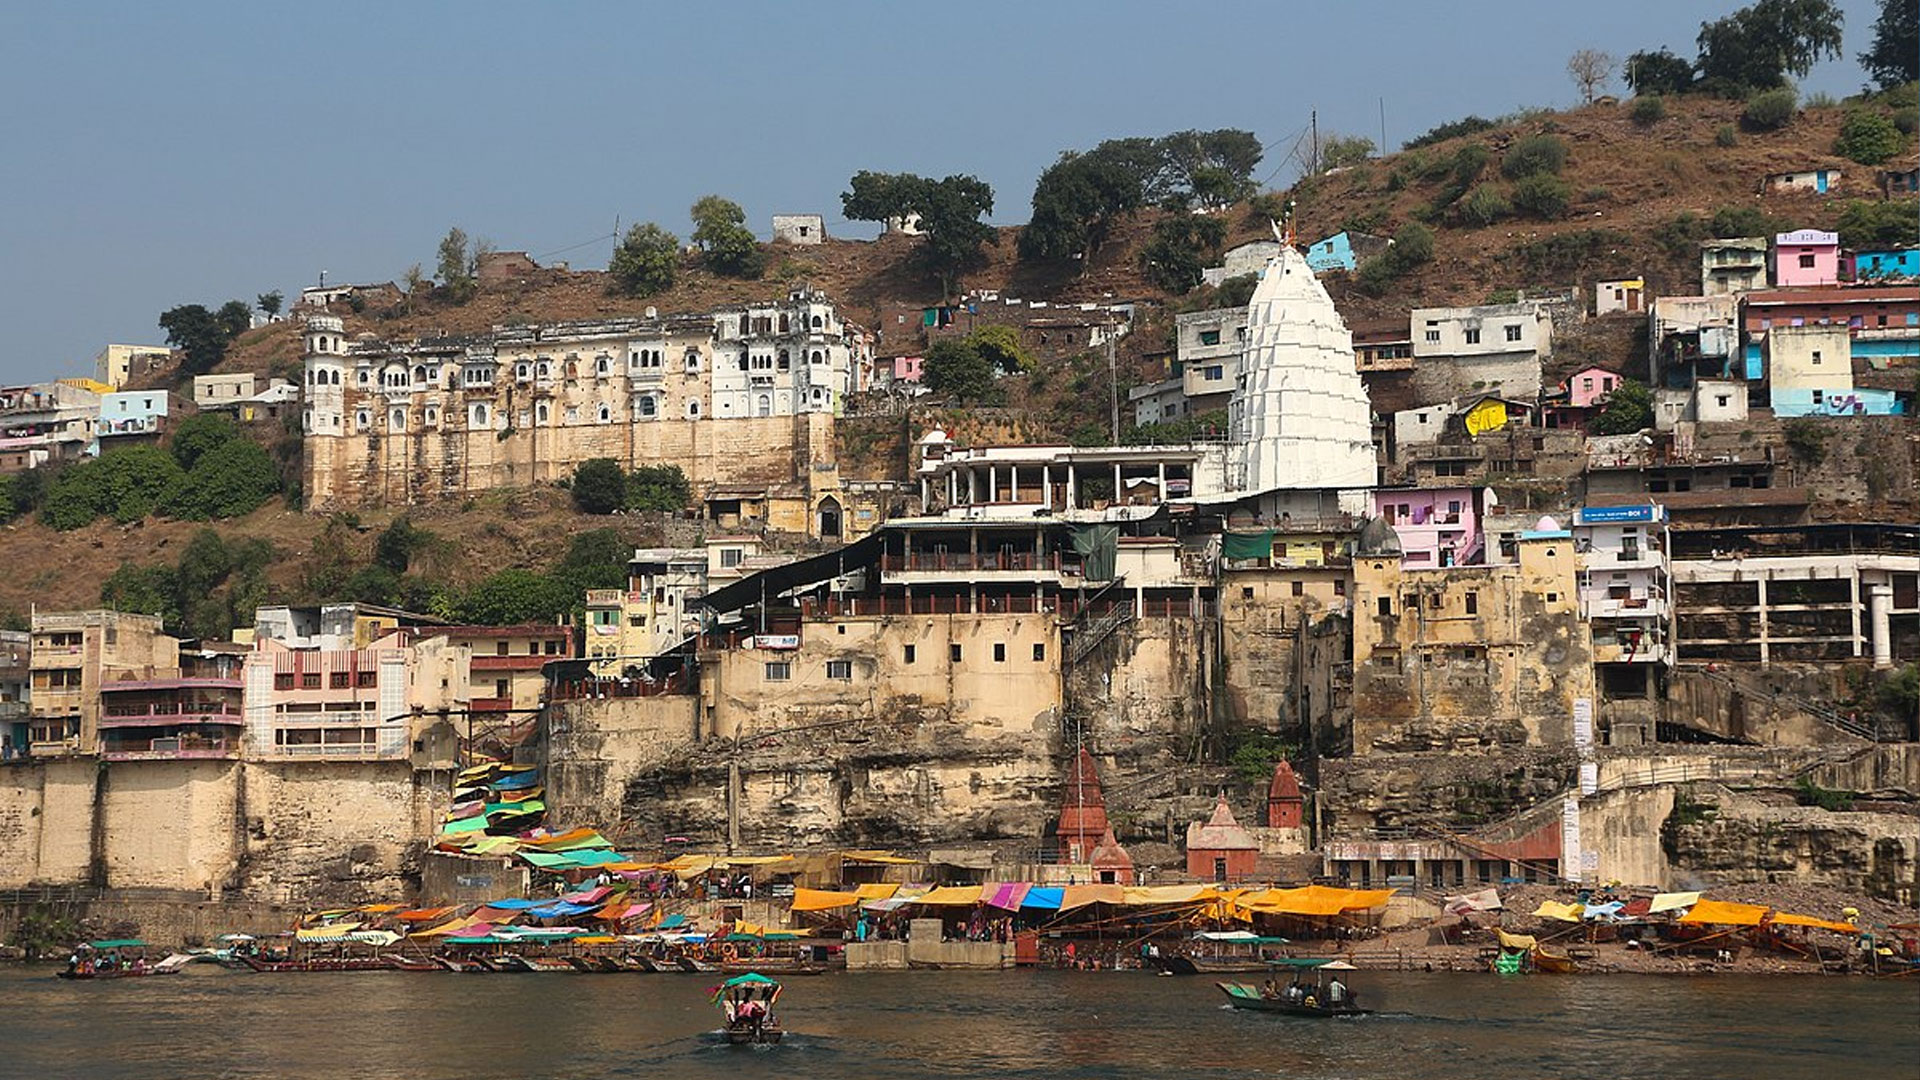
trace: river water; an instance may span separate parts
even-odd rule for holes
[[[840,974],[790,980],[779,1011],[791,1034],[780,1047],[732,1048],[711,1040],[718,1012],[706,1002],[707,976],[378,973],[267,975],[196,966],[181,976],[85,983],[59,981],[46,967],[0,969],[0,1078],[346,1078],[352,1080],[650,1077],[902,1078],[975,1076],[1005,1078],[1251,1077],[1358,1078],[1579,1078],[1905,1080],[1920,1078],[1920,981],[1796,978],[1574,977],[1358,973],[1351,982],[1379,1016],[1319,1022],[1231,1010],[1208,979],[1077,972]]]

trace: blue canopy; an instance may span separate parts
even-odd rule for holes
[[[494,791],[516,790],[534,787],[539,783],[537,770],[508,775],[494,781],[489,785]]]
[[[1021,907],[1046,910],[1056,910],[1060,908],[1064,898],[1064,889],[1059,887],[1035,887],[1029,890],[1021,902]]]
[[[509,910],[523,910],[538,906],[544,901],[532,899],[511,898],[490,901],[484,906]]]

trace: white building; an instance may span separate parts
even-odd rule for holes
[[[1670,639],[1672,611],[1666,511],[1659,503],[1634,506],[1587,506],[1576,511],[1572,530],[1578,566],[1577,590],[1581,613],[1592,625],[1595,664],[1671,664]]]

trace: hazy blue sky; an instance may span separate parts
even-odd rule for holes
[[[1377,136],[1383,95],[1389,146],[1457,116],[1575,100],[1564,62],[1580,46],[1624,53],[1663,44],[1688,57],[1700,22],[1735,9],[1738,0],[1618,0],[1605,4],[1515,0],[1288,3],[980,2],[925,7],[905,2],[673,3],[124,3],[10,0],[0,20],[0,381],[80,374],[104,342],[161,342],[156,314],[178,303],[248,299],[275,287],[291,296],[325,269],[333,281],[389,280],[431,256],[449,224],[537,257],[609,232],[614,221],[656,220],[684,236],[689,203],[711,191],[739,200],[763,236],[772,212],[820,212],[837,219],[839,193],[854,170],[975,173],[995,187],[997,222],[1024,221],[1035,176],[1061,151],[1110,137],[1196,128],[1247,127],[1273,146],[1262,174],[1277,166],[1316,106],[1322,128]],[[1868,44],[1877,3],[1844,0],[1848,58],[1816,69],[1803,88],[1849,94],[1864,82],[1853,57]],[[604,266],[610,243],[556,255],[580,266]]]

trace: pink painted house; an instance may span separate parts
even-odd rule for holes
[[[917,383],[921,381],[924,358],[919,356],[898,356],[893,358],[893,381]]]
[[[1604,404],[1606,397],[1622,382],[1622,376],[1599,366],[1589,366],[1573,373],[1556,389],[1543,397],[1544,426],[1551,428],[1567,428],[1583,430]]]
[[[1805,229],[1776,235],[1771,260],[1772,284],[1781,288],[1835,285],[1839,282],[1840,248],[1837,233]]]
[[[1485,562],[1481,522],[1488,500],[1489,488],[1381,488],[1372,493],[1373,512],[1393,526],[1403,553],[1403,565],[1411,570],[1477,564]]]

